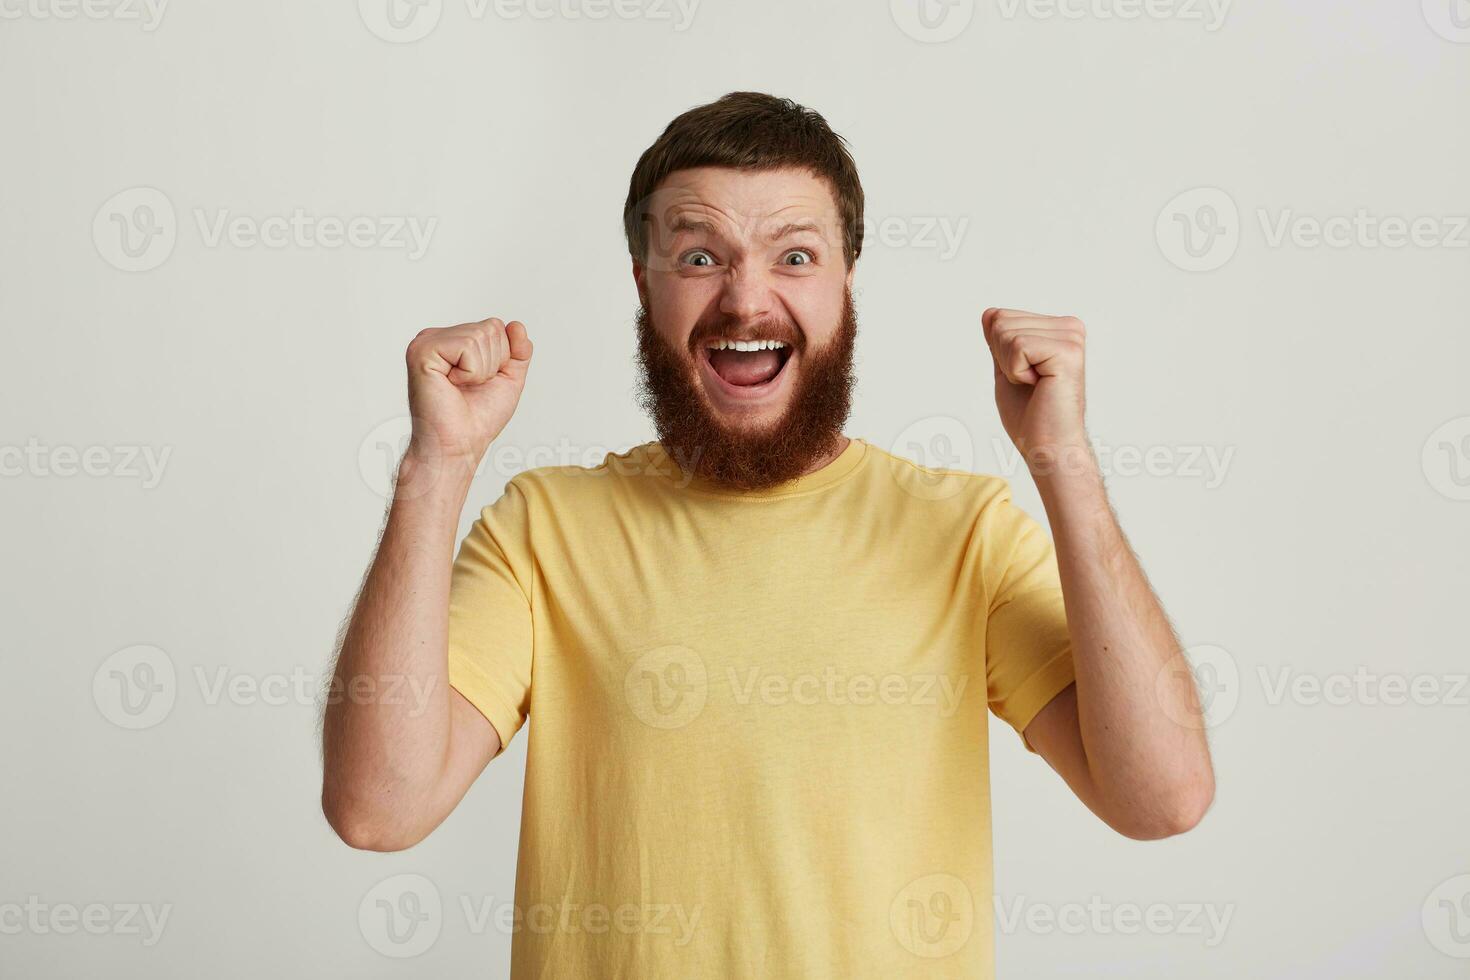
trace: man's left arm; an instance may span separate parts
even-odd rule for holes
[[[1197,693],[1174,631],[1116,520],[1085,430],[1084,327],[1078,319],[993,308],[985,311],[981,322],[993,358],[997,405],[1005,429],[1026,460],[1048,515],[1055,546],[1074,663],[1075,680],[1035,715],[1022,734],[1096,815],[1124,835],[1137,839],[1158,839],[1187,831],[1197,824],[1214,799],[1214,776]]]

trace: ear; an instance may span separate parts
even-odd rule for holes
[[[848,269],[846,273],[846,287],[850,289],[852,285],[856,267],[856,262],[854,262]]]
[[[632,272],[635,285],[640,301],[645,307],[647,306],[646,277],[646,268],[640,263],[635,260],[632,263]]]

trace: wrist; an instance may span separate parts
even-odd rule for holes
[[[1100,493],[1104,491],[1102,472],[1092,446],[1084,440],[1074,439],[1064,441],[1035,444],[1023,452],[1030,474],[1043,498],[1065,494],[1070,495]]]
[[[1091,466],[1076,465],[1067,467],[1059,466],[1033,477],[1038,493],[1054,534],[1059,536],[1089,528],[1096,530],[1106,525],[1111,520],[1111,508],[1101,470],[1094,462]]]
[[[395,500],[421,499],[430,498],[454,502],[461,507],[474,477],[477,463],[467,457],[429,453],[416,450],[411,446],[400,461],[394,486]]]
[[[1045,480],[1085,477],[1099,472],[1098,461],[1085,433],[1060,437],[1034,438],[1017,440],[1018,447],[1033,478],[1039,481]]]

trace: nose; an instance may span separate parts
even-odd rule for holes
[[[720,312],[740,323],[747,323],[764,317],[771,311],[773,304],[771,285],[760,272],[744,266],[733,268],[726,278],[720,301]]]

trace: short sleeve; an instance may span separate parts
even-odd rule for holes
[[[1011,502],[1008,487],[985,504],[979,521],[988,605],[985,640],[988,699],[991,710],[1017,732],[1027,752],[1036,753],[1023,732],[1037,713],[1075,679],[1072,650],[1053,542],[1043,527]]]
[[[529,535],[527,499],[514,480],[495,503],[483,509],[462,542],[453,566],[450,594],[448,632],[448,682],[485,716],[500,736],[502,750],[528,718],[533,644]]]

